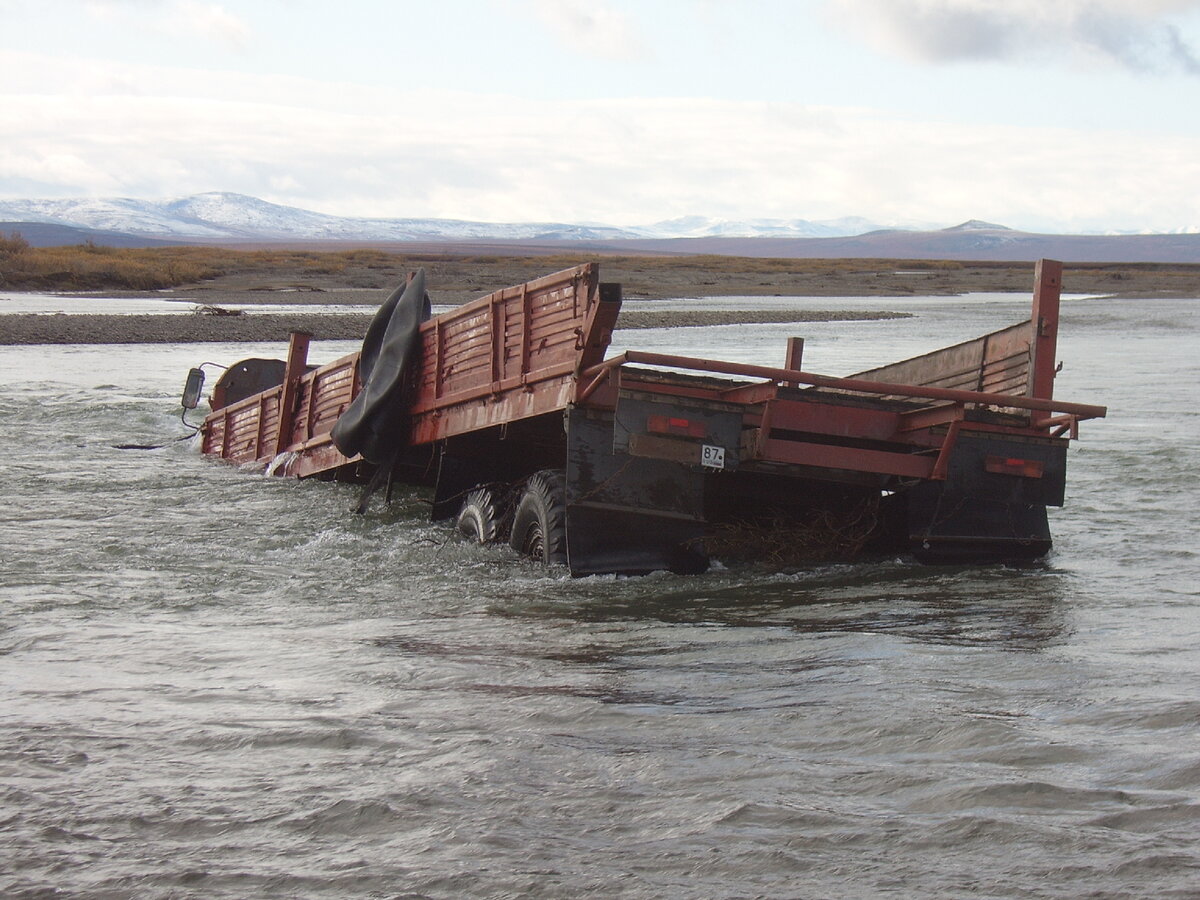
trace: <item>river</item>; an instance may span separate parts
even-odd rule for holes
[[[283,352],[274,345],[0,347],[0,676],[0,896],[28,898],[895,897],[1193,897],[1200,882],[1200,415],[1200,301],[1075,298],[1064,299],[1057,396],[1110,406],[1109,419],[1086,422],[1070,454],[1066,508],[1052,511],[1053,556],[1032,567],[922,567],[905,558],[795,570],[720,565],[706,575],[571,579],[497,548],[465,544],[426,520],[425,499],[413,492],[357,518],[353,487],[267,479],[202,459],[187,440],[150,452],[114,448],[180,436],[178,395],[189,366]],[[995,297],[756,301],[912,311],[911,320],[617,332],[618,346],[781,364],[787,334],[804,334],[806,369],[842,375],[998,328],[1027,315],[1027,298]],[[354,348],[314,347],[319,362]]]

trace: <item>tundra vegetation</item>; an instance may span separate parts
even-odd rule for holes
[[[0,233],[0,290],[127,292],[177,289],[245,292],[371,290],[390,288],[417,266],[427,269],[431,288],[445,302],[456,302],[593,259],[601,259],[604,280],[622,283],[627,298],[679,297],[725,295],[892,296],[964,293],[971,291],[1028,291],[1032,282],[1032,261],[986,262],[931,260],[774,258],[715,255],[639,255],[586,248],[549,254],[514,245],[511,255],[481,254],[469,245],[448,245],[438,252],[396,244],[348,249],[282,247],[254,248],[206,245],[117,248],[90,243],[70,246],[33,247],[18,232]],[[1067,263],[1063,285],[1068,292],[1109,294],[1127,297],[1200,296],[1200,265],[1151,263]],[[377,298],[362,297],[363,304],[379,302]]]

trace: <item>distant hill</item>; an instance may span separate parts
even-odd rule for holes
[[[147,247],[173,245],[181,242],[118,232],[39,222],[17,221],[5,222],[0,220],[0,234],[18,233],[32,246],[43,247],[62,246],[83,244],[90,241],[98,245],[114,247]]]
[[[1133,262],[1200,263],[1200,234],[1109,235],[1058,235],[1027,233],[998,226],[984,228],[973,225],[930,231],[878,231],[850,237],[800,239],[708,238],[665,241],[608,241],[606,247],[628,251],[667,251],[679,253],[791,258],[848,258],[935,259],[987,261],[1033,261],[1044,257],[1073,262]]]
[[[769,219],[728,220],[690,215],[645,226],[617,227],[572,223],[487,223],[443,219],[338,217],[271,203],[241,194],[215,192],[167,201],[115,199],[0,201],[0,232],[19,231],[31,244],[42,246],[92,242],[110,246],[150,246],[182,243],[267,246],[308,246],[330,249],[363,245],[449,253],[609,253],[708,254],[793,258],[862,258],[1032,261],[1043,256],[1075,262],[1135,262],[1200,263],[1200,234],[1080,235],[1034,234],[975,219],[941,230],[929,227],[887,228],[860,217],[821,221]]]
[[[151,201],[126,198],[49,200],[0,200],[0,219],[59,225],[198,242],[240,240],[265,241],[312,240],[382,241],[495,240],[585,241],[589,240],[698,238],[703,237],[832,237],[863,233],[883,226],[859,217],[814,222],[802,219],[765,219],[732,220],[698,216],[683,217],[643,226],[618,227],[580,223],[490,223],[448,219],[339,217],[272,203],[237,193],[211,192],[168,201]]]

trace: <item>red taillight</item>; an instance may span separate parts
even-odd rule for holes
[[[1039,478],[1043,476],[1045,467],[1043,461],[1009,457],[987,456],[985,462],[985,470],[991,473],[1012,475],[1031,478]]]
[[[684,418],[656,414],[648,416],[647,423],[647,430],[652,433],[678,435],[699,438],[706,438],[707,430],[703,421],[691,420]]]

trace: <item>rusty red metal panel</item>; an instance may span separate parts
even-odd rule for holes
[[[805,339],[801,337],[788,337],[787,344],[784,367],[788,369],[797,370],[802,370],[802,365]]]
[[[932,479],[946,476],[960,428],[1007,434],[1038,435],[1053,427],[1073,430],[1079,419],[1105,415],[1105,408],[1055,401],[1046,396],[1014,396],[1030,389],[1029,360],[1033,325],[1026,323],[875,372],[909,373],[918,383],[821,376],[799,370],[799,342],[790,344],[794,365],[782,369],[633,351],[603,362],[620,306],[619,287],[599,284],[597,266],[586,265],[491,294],[420,326],[422,358],[413,380],[411,444],[417,445],[564,409],[572,402],[612,408],[619,383],[670,399],[731,403],[742,430],[747,458],[818,469]],[[237,462],[275,463],[270,471],[304,478],[356,463],[333,448],[327,433],[360,389],[357,353],[303,375],[303,354],[293,345],[283,384],[211,414],[203,425],[203,451]],[[1057,328],[1057,274],[1053,265],[1039,266],[1039,290],[1034,306],[1039,335],[1037,373],[1053,378],[1053,338]],[[980,416],[979,407],[1067,414],[1030,423],[1013,416]],[[694,371],[690,374],[620,368],[636,362]],[[656,430],[672,435],[688,425],[674,422],[670,413]],[[733,381],[695,372],[766,380]],[[800,391],[779,385],[812,385],[820,390]],[[667,452],[650,438],[645,451]],[[877,402],[886,397],[903,398],[905,404]],[[985,418],[989,423],[964,423],[965,418]],[[861,397],[849,403],[843,392]]]
[[[315,402],[310,414],[308,433],[304,437],[327,433],[356,395],[356,373],[354,364],[334,364],[334,368],[327,368],[314,373],[314,396]]]
[[[301,379],[297,392],[297,400],[293,416],[292,426],[286,443],[290,445],[302,440],[309,434],[314,413],[314,409],[318,380],[310,375]]]
[[[501,381],[499,393],[493,393],[490,383],[437,398],[429,398],[424,402],[413,402],[409,410],[415,415],[432,413],[469,403],[474,403],[481,406],[498,408],[509,394],[534,392],[540,382],[555,380],[560,376],[574,372],[574,365],[569,361],[536,372],[536,378],[530,379],[526,376],[515,376]],[[497,420],[494,424],[499,424],[501,420]]]
[[[287,459],[274,471],[275,475],[302,478],[314,476],[356,462],[358,458],[351,459],[346,457],[330,442],[324,441],[314,446],[294,451],[291,459]]]
[[[224,418],[210,416],[202,425],[201,436],[201,452],[206,455],[219,455],[224,441]]]
[[[931,478],[935,461],[933,457],[927,456],[798,441],[783,440],[766,437],[758,440],[754,459],[820,468],[920,478]]]
[[[962,420],[965,415],[965,408],[963,404],[943,404],[900,413],[899,418],[899,433],[911,432],[921,430]]]
[[[437,409],[414,415],[410,441],[411,445],[418,445],[484,428],[503,424],[539,415],[563,410],[570,401],[576,384],[569,369],[555,377],[542,380],[535,391],[519,389],[505,391],[501,396],[485,401],[470,401],[446,405]]]
[[[590,367],[602,361],[611,342],[612,334],[617,322],[622,301],[620,284],[598,284],[597,301],[590,304],[578,333],[576,347],[580,352],[577,363],[580,370]]]
[[[299,401],[294,416],[287,447],[302,443],[315,436],[328,433],[337,419],[353,399],[356,387],[357,353],[335,361],[302,376],[298,392]]]
[[[1028,377],[1032,329],[1031,322],[1023,322],[978,338],[895,363],[854,374],[851,379],[984,392],[1025,395]]]
[[[795,381],[799,383],[869,394],[954,401],[1001,407],[1012,407],[1035,410],[1069,412],[1084,418],[1104,417],[1107,412],[1105,407],[1027,397],[1017,397],[970,391],[868,381],[852,378],[840,378],[778,368],[638,351],[627,351],[582,374],[589,377],[599,372],[602,367],[615,368],[631,362],[727,374],[760,377],[782,382]]]
[[[932,480],[942,481],[946,480],[952,454],[957,444],[962,425],[961,420],[955,420],[949,425],[930,476]]]
[[[900,429],[900,414],[894,411],[820,403],[810,403],[781,399],[767,401],[770,426],[775,429],[878,440],[890,440],[896,437]]]
[[[266,455],[262,452],[271,447],[273,457],[282,452],[291,442],[294,418],[300,386],[300,380],[305,370],[311,334],[304,332],[292,332],[289,336],[289,344],[282,390],[278,408],[278,416],[273,429],[269,434],[264,428],[258,456]]]
[[[1056,363],[1056,352],[1061,290],[1062,262],[1042,258],[1036,265],[1032,318],[1035,330],[1031,352],[1031,375],[1028,394],[1033,397],[1048,399],[1052,398]]]
[[[743,403],[752,405],[761,404],[778,396],[779,392],[777,385],[773,382],[761,382],[750,385],[741,385],[725,389],[720,392],[719,398],[727,402]]]
[[[583,348],[581,337],[589,322],[599,320],[593,309],[599,302],[597,266],[587,265],[528,283],[520,288],[497,292],[438,318],[437,322],[422,327],[425,355],[410,408],[415,416],[468,403],[484,403],[482,410],[455,418],[498,424],[508,420],[506,410],[528,410],[545,404],[507,403],[505,395],[513,391],[536,391],[540,381],[556,379],[576,369]],[[419,442],[438,431],[427,421],[413,437]],[[503,341],[492,338],[493,329],[503,323]]]
[[[757,415],[757,407],[779,395],[779,388],[774,381],[735,382],[724,379],[707,379],[692,375],[612,365],[620,360],[615,358],[608,362],[582,369],[577,403],[587,402],[589,406],[611,407],[616,399],[611,385],[619,383],[621,387],[662,394],[666,396],[742,404],[746,406],[748,415]]]
[[[591,264],[531,282],[520,288],[500,291],[465,306],[422,327],[423,363],[416,381],[415,408],[431,408],[450,402],[463,402],[464,392],[477,391],[478,396],[505,388],[506,380],[527,376],[577,357],[576,340],[583,316],[595,302],[596,267]]]
[[[524,373],[529,371],[531,362],[531,336],[530,331],[532,312],[532,306],[529,294],[529,286],[526,284],[521,287],[520,292],[519,320],[520,326],[519,365],[519,372]]]
[[[273,391],[253,396],[233,406],[220,411],[223,426],[221,436],[221,456],[239,464],[271,457],[279,421],[279,397],[281,389],[277,388]]]
[[[421,327],[422,362],[416,376],[412,409],[416,422],[413,439],[418,443],[563,408],[570,399],[571,376],[583,358],[602,359],[620,302],[601,308],[597,266],[590,264],[532,281],[519,288],[502,290],[430,321]],[[257,406],[234,404],[223,417],[206,420],[204,450],[236,461],[269,460],[284,452],[299,453],[303,461],[281,467],[289,474],[313,474],[321,464],[344,465],[348,461],[328,449],[318,452],[306,443],[327,433],[360,389],[357,353],[295,378],[304,365],[299,351],[282,388],[256,397]]]

